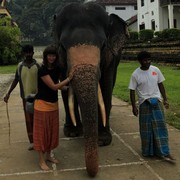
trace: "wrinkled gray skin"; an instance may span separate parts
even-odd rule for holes
[[[54,32],[57,45],[58,45],[61,59],[61,64],[64,70],[64,79],[67,73],[71,68],[75,69],[73,78],[70,84],[72,87],[77,98],[77,102],[80,107],[83,125],[85,144],[85,160],[88,174],[94,177],[98,171],[98,130],[100,135],[105,135],[105,141],[109,134],[109,141],[106,145],[110,144],[111,140],[111,136],[109,124],[109,118],[111,107],[112,92],[115,83],[117,67],[120,59],[121,49],[127,37],[126,25],[122,19],[115,15],[108,15],[104,9],[104,8],[97,4],[93,3],[79,4],[73,3],[64,7],[54,18]],[[98,110],[97,91],[98,83],[100,83],[101,88],[105,105],[107,122],[106,127],[103,127],[101,120],[101,116]],[[66,113],[68,113],[67,100],[67,94],[64,94],[63,97]],[[76,57],[81,57],[75,63],[76,55],[72,54],[72,47],[76,47],[78,52]],[[88,54],[84,52],[87,46],[87,51],[93,47],[97,53],[93,54],[94,50]],[[80,47],[85,47],[84,51],[79,51]],[[93,56],[99,52],[99,57]]]

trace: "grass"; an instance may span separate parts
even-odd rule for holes
[[[10,74],[15,73],[17,66],[18,65],[9,65],[7,66],[0,66],[0,74]]]
[[[180,70],[178,70],[174,67],[160,64],[152,64],[158,67],[162,72],[166,79],[164,82],[169,103],[170,103],[170,108],[167,110],[165,110],[167,123],[179,129],[180,129],[180,101],[179,97],[180,93]],[[138,67],[139,67],[139,62],[127,62],[124,61],[119,64],[116,82],[113,93],[113,95],[129,103],[130,103],[129,92],[129,91],[128,87],[130,78],[133,71]],[[15,73],[17,65],[12,65],[10,66],[1,66],[0,69],[0,74],[6,74]]]
[[[166,118],[167,123],[177,128],[178,129],[180,129],[180,103],[179,99],[180,91],[180,70],[173,66],[169,66],[160,64],[156,64],[152,63],[152,65],[154,65],[158,67],[161,71],[165,77],[164,85],[166,90],[166,92],[170,106],[169,110],[165,110]],[[139,67],[139,63],[137,62],[126,62],[124,61],[119,64],[116,82],[113,93],[113,95],[129,103],[130,103],[129,92],[129,91],[128,87],[130,78],[133,71],[138,67]]]

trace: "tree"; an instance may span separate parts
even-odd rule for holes
[[[11,18],[7,17],[3,17],[5,18],[0,18],[0,65],[9,64],[14,64],[18,62],[18,58],[20,54],[20,29],[17,27],[12,26]]]
[[[19,26],[23,34],[24,39],[25,38],[29,38],[32,42],[35,45],[39,44],[44,45],[53,41],[53,38],[51,37],[53,24],[53,17],[56,12],[56,9],[59,9],[66,4],[70,3],[71,2],[83,2],[83,0],[31,0],[25,0],[27,1],[21,0],[11,0],[8,5],[8,7],[12,13],[12,16]]]

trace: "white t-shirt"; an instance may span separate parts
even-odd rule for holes
[[[138,91],[137,92],[138,96],[139,105],[143,103],[146,99],[151,98],[157,98],[160,100],[162,99],[161,96],[158,86],[158,83],[160,83],[164,81],[165,79],[159,68],[155,67],[156,66],[151,65],[148,70],[141,70],[140,67],[135,70],[132,74],[129,85],[129,89]]]

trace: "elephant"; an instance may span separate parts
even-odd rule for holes
[[[120,61],[120,58],[123,46],[129,35],[126,22],[116,15],[107,13],[104,7],[97,3],[93,2],[88,2],[86,3],[70,3],[59,10],[54,16],[54,24],[53,31],[55,42],[58,47],[60,58],[60,62],[62,69],[62,80],[66,78],[68,72],[70,72],[73,68],[73,77],[70,83],[68,92],[62,91],[62,95],[66,114],[66,122],[64,128],[64,132],[66,136],[71,136],[71,131],[78,134],[73,134],[72,136],[84,135],[85,151],[85,161],[88,174],[93,177],[98,173],[98,145],[102,146],[111,144],[112,136],[110,130],[109,115],[110,117],[112,94],[116,78],[117,68]],[[79,115],[79,110],[80,108],[81,115]],[[83,119],[81,123],[80,117]],[[68,104],[70,104],[70,110]]]

